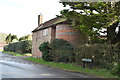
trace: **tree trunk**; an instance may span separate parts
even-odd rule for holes
[[[114,37],[115,43],[120,42],[120,25],[118,31],[118,32],[115,37],[115,39]]]
[[[116,33],[115,29],[116,30],[116,28],[118,25],[119,22],[114,23],[114,24],[107,28],[107,39],[109,43],[114,44],[117,43],[118,41],[120,41],[119,39],[120,39],[120,32]],[[120,28],[119,28],[120,29]],[[120,30],[119,31],[120,31]]]

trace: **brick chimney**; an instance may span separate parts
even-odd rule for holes
[[[38,27],[41,23],[42,24],[43,19],[43,15],[41,14],[39,15],[38,16]]]

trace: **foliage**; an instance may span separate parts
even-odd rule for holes
[[[72,3],[66,2],[62,2],[65,8],[67,6],[71,7],[69,9],[65,9],[61,11],[62,17],[63,17],[70,21],[72,26],[73,26],[78,29],[79,29],[85,34],[89,35],[91,37],[95,37],[100,35],[100,33],[106,33],[101,29],[103,29],[107,30],[107,34],[108,40],[112,43],[118,43],[116,42],[120,41],[120,29],[118,33],[115,32],[115,30],[118,25],[119,28],[118,23],[120,19],[120,8],[119,4],[120,6],[120,1],[118,2],[77,2],[79,3],[71,2]]]
[[[114,75],[118,75],[120,78],[120,42],[116,44],[116,49],[115,50],[117,54],[116,53],[117,59],[116,64],[112,70],[112,72]]]
[[[111,74],[118,75],[120,78],[120,64],[118,64],[114,66],[111,72],[113,73]]]
[[[54,39],[50,44],[47,42],[41,44],[39,48],[43,53],[43,55],[44,57],[49,59],[49,56],[51,60],[51,57],[53,61],[58,62],[66,62],[64,63],[74,62],[80,65],[82,65],[82,59],[84,58],[93,59],[94,63],[93,65],[97,67],[109,69],[112,69],[114,65],[115,65],[118,58],[118,56],[115,50],[118,49],[115,45],[105,44],[96,44],[92,45],[88,44],[81,44],[73,48],[73,46],[72,46],[66,41],[62,39]],[[45,56],[44,54],[45,52]]]
[[[17,38],[18,40],[17,35],[11,35],[11,32],[6,38],[5,40],[8,45],[9,43],[13,42],[14,38],[15,39],[17,40]]]
[[[119,65],[120,67],[120,43],[114,45],[112,44],[91,44],[93,45],[89,44],[82,44],[75,46],[74,47],[70,45],[71,44],[66,41],[66,40],[60,39],[54,39],[50,44],[47,42],[42,43],[39,48],[43,53],[43,55],[45,58],[47,62],[47,58],[48,60],[50,56],[51,61],[56,62],[73,63],[78,64],[76,65],[80,65],[82,66],[83,64],[82,59],[84,58],[88,59],[92,59],[93,61],[93,68],[95,67],[99,68],[104,69],[112,70],[112,73],[119,76],[120,69]],[[46,54],[48,55],[44,55],[44,53]],[[117,63],[117,67],[116,65]]]
[[[18,40],[17,35],[11,35],[11,40],[12,42],[15,38],[17,41],[17,38]]]
[[[49,42],[42,42],[44,43],[40,44],[39,49],[42,53],[42,59],[46,61],[52,61],[52,58],[49,45]]]
[[[19,41],[30,40],[30,35],[25,35],[27,36],[23,36],[19,38]]]
[[[6,38],[5,40],[8,45],[11,41],[11,32]]]
[[[11,42],[18,42],[18,40],[17,35],[11,35]]]
[[[75,61],[77,64],[81,64],[82,66],[82,60],[81,62],[82,58],[93,59],[93,66],[95,66],[101,68],[112,69],[114,65],[115,65],[118,58],[116,51],[115,53],[115,49],[116,49],[114,45],[104,44],[103,44],[87,45],[89,44],[85,45],[80,45],[75,48]]]
[[[32,42],[29,40],[25,40],[27,41],[23,41],[24,47],[24,52],[27,53],[31,53],[32,46]]]
[[[32,43],[30,40],[26,40],[26,41],[17,42],[15,43],[11,43],[5,46],[4,47],[4,51],[16,52],[21,54],[26,53],[31,53]]]
[[[50,44],[50,46],[53,58],[53,61],[58,62],[66,62],[66,63],[74,61],[73,60],[73,56],[74,56],[73,52],[73,48],[70,44],[70,43],[65,40],[61,39],[54,39]]]

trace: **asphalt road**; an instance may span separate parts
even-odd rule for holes
[[[2,78],[90,78],[90,76],[88,76],[78,73],[66,71],[58,69],[56,69],[48,67],[38,64],[34,63],[30,61],[25,60],[19,57],[17,57],[6,54],[0,52],[0,69],[1,67],[0,72]]]

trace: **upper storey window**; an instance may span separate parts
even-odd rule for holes
[[[44,29],[43,32],[43,36],[47,36],[48,34],[48,29]]]

